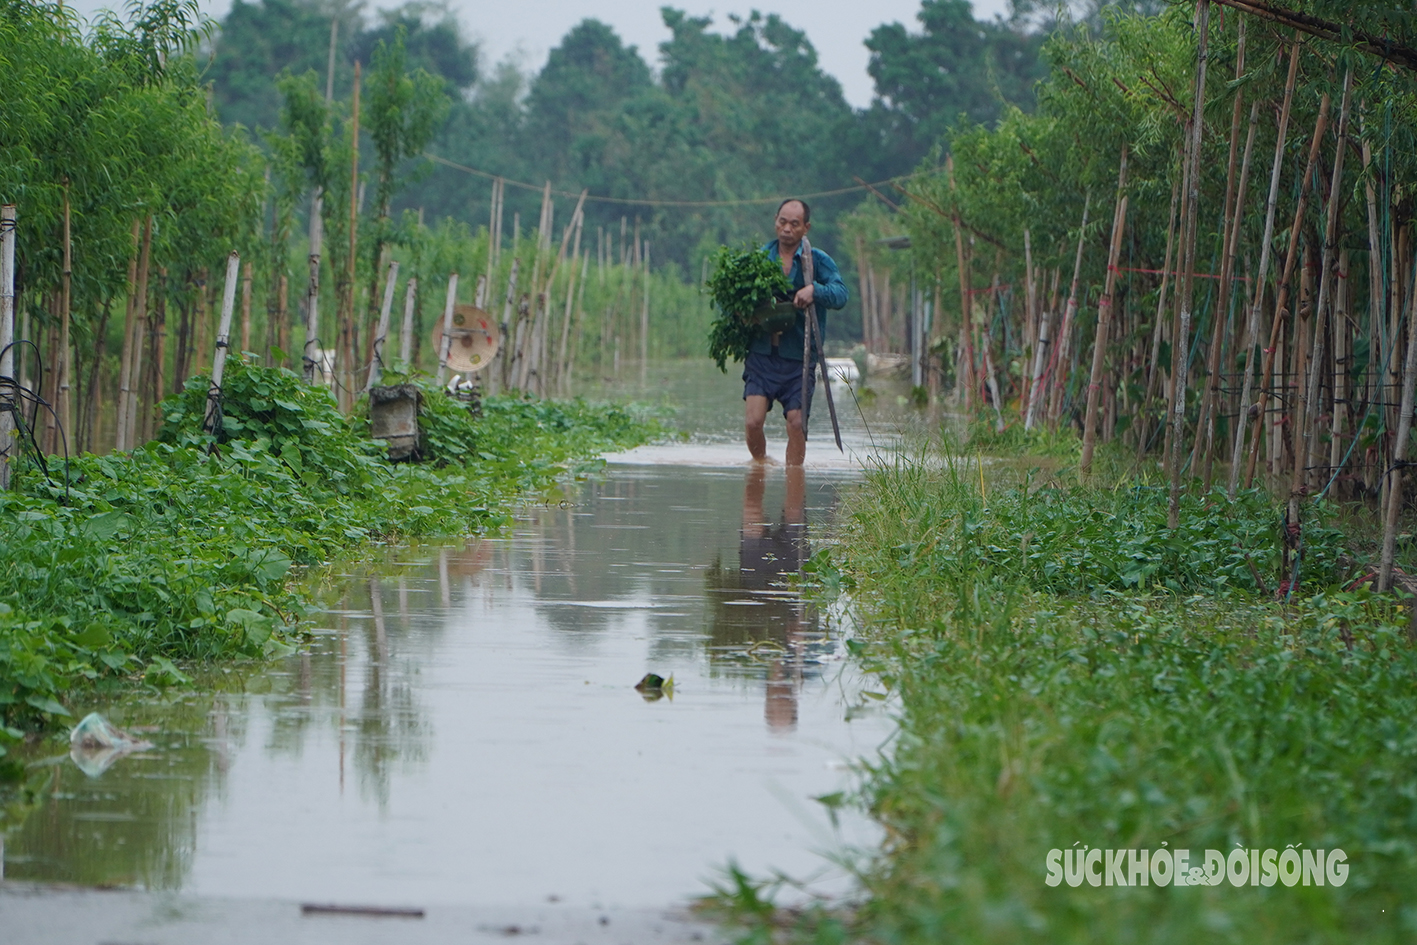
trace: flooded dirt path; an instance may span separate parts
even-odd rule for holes
[[[850,458],[838,455],[816,421],[806,472],[747,468],[737,439],[734,382],[680,373],[657,385],[662,397],[685,405],[689,438],[615,457],[600,476],[525,505],[509,535],[446,546],[389,548],[322,580],[311,645],[262,669],[215,672],[192,690],[95,707],[156,745],[91,778],[63,759],[53,759],[50,798],[4,845],[5,879],[133,888],[240,899],[427,905],[565,904],[568,909],[665,908],[706,892],[731,861],[760,876],[776,869],[837,893],[850,883],[823,855],[879,840],[870,824],[847,816],[835,827],[816,798],[850,786],[849,760],[876,755],[894,727],[861,693],[864,682],[844,655],[840,626],[787,586],[853,479],[872,436],[843,409]],[[639,693],[632,687],[646,672],[674,678],[672,693]]]

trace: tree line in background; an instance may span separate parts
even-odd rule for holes
[[[280,116],[279,75],[308,75],[346,99],[357,60],[367,65],[376,46],[404,30],[410,63],[442,78],[451,96],[450,116],[426,147],[433,154],[513,180],[627,201],[650,201],[651,205],[590,200],[585,209],[587,226],[617,229],[623,216],[657,246],[659,261],[677,263],[685,276],[697,276],[703,260],[720,244],[763,235],[763,206],[653,206],[653,201],[713,202],[851,187],[854,177],[876,180],[911,171],[959,114],[988,123],[1006,102],[1032,108],[1032,85],[1042,74],[1038,52],[1047,24],[1034,27],[1023,6],[1012,22],[977,21],[967,0],[925,0],[917,33],[895,24],[880,27],[866,40],[879,95],[868,109],[852,110],[803,32],[777,16],[733,17],[725,34],[710,21],[666,6],[661,14],[670,34],[653,63],[598,20],[587,19],[565,34],[538,73],[526,75],[510,62],[487,64],[446,8],[414,2],[367,21],[353,7],[299,0],[235,3],[210,46],[214,109],[223,122],[275,129]],[[487,219],[490,182],[449,167],[424,165],[397,205],[478,224]],[[505,192],[507,230],[515,213],[528,222],[538,212],[539,192],[511,187]],[[855,193],[820,201],[819,242],[832,230],[833,216],[859,201]]]
[[[191,0],[153,0],[84,24],[60,3],[4,0],[0,99],[0,201],[14,206],[16,336],[3,372],[35,392],[18,414],[40,454],[132,447],[153,434],[157,404],[201,371],[215,348],[228,253],[240,255],[230,345],[325,377],[348,410],[376,357],[395,362],[375,333],[400,333],[402,366],[431,369],[438,356],[423,343],[461,273],[462,295],[501,317],[507,359],[493,382],[550,394],[577,371],[614,374],[622,358],[699,354],[709,313],[697,289],[709,249],[725,241],[762,237],[771,207],[745,198],[836,188],[863,172],[872,177],[910,168],[953,110],[987,121],[1010,94],[1027,107],[1040,34],[1018,23],[977,23],[964,0],[929,0],[921,10],[922,33],[884,26],[871,39],[882,97],[866,111],[852,112],[802,33],[776,17],[738,19],[728,34],[670,8],[658,72],[603,24],[587,19],[568,34],[535,77],[504,63],[487,71],[446,10],[415,3],[366,23],[354,9],[280,0],[235,6],[221,25],[202,18]],[[405,331],[388,330],[393,264],[400,266]],[[817,204],[818,227],[830,233],[836,213],[860,199],[857,192]],[[428,152],[496,171],[493,181],[425,160]],[[518,189],[518,179],[555,181],[558,192]],[[933,62],[922,84],[904,78]]]

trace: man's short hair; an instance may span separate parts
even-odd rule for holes
[[[787,198],[780,203],[777,212],[780,216],[783,207],[790,203],[795,202],[799,203],[803,208],[803,223],[810,223],[810,207],[805,200],[798,198]]]

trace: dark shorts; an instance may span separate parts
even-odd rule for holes
[[[785,358],[775,354],[764,354],[749,352],[745,361],[743,376],[744,384],[744,400],[749,396],[765,396],[768,400],[769,413],[775,400],[781,404],[784,413],[802,408],[802,362]],[[815,363],[809,369],[806,412],[810,416],[811,399],[815,388]]]

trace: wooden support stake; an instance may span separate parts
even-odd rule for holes
[[[1099,403],[1118,267],[1127,211],[1126,185],[1128,150],[1123,146],[1118,179],[1118,193],[1113,220],[1104,292],[1099,301],[1096,330],[1084,421],[1083,442],[1078,475],[1084,480],[1090,476],[1095,445]]]
[[[0,207],[0,384],[5,385],[0,391],[0,396],[11,403],[15,411],[19,411],[18,384],[15,368],[15,254],[17,215],[16,207],[8,204]],[[10,460],[14,453],[15,414],[10,410],[0,410],[0,491],[8,490],[11,477]]]
[[[216,435],[222,423],[221,407],[222,385],[229,344],[230,329],[235,303],[235,296],[240,267],[240,256],[235,250],[229,254],[213,364],[203,427],[208,434]]]
[[[1245,372],[1235,429],[1228,486],[1229,497],[1233,500],[1238,490],[1245,426],[1249,419],[1251,394],[1254,377],[1254,347],[1260,331],[1260,319],[1270,264],[1278,194],[1288,127],[1296,82],[1300,48],[1297,38],[1291,47],[1290,59],[1277,133],[1261,248],[1259,267],[1256,275],[1245,333]],[[1263,408],[1257,412],[1252,436],[1251,455],[1257,455],[1260,438],[1263,431]],[[1275,339],[1271,331],[1271,349]]]
[[[389,263],[378,323],[373,337],[370,368],[366,388],[371,388],[378,384],[383,367],[383,353],[389,326],[391,309],[399,265],[396,260]]]
[[[447,370],[447,362],[450,351],[452,336],[453,316],[459,275],[455,272],[450,274],[445,301],[445,309],[443,317],[443,327],[436,380],[440,385],[444,381]]]
[[[1175,385],[1172,420],[1173,427],[1168,515],[1168,528],[1175,529],[1179,524],[1179,506],[1185,411],[1185,397],[1188,369],[1188,351],[1192,310],[1197,233],[1199,218],[1200,166],[1204,126],[1204,111],[1208,58],[1209,0],[1198,0],[1196,11],[1196,28],[1198,43],[1193,115],[1187,131],[1190,139],[1185,171],[1183,177],[1186,200],[1183,218],[1182,271],[1178,303],[1178,328],[1173,347],[1173,373]]]
[[[1327,124],[1331,99],[1327,92],[1322,97],[1304,174],[1301,180],[1300,191],[1290,232],[1290,240],[1285,264],[1279,284],[1270,341],[1264,363],[1257,403],[1258,411],[1245,473],[1245,488],[1250,488],[1257,459],[1260,428],[1268,402],[1268,389],[1273,376],[1275,344],[1280,330],[1288,315],[1287,309],[1294,266],[1297,260],[1303,220],[1308,201],[1315,164]]]
[[[417,277],[409,278],[407,285],[403,318],[401,327],[400,348],[400,360],[405,366],[405,370],[412,372],[410,360],[414,330],[414,319],[417,290]]]

